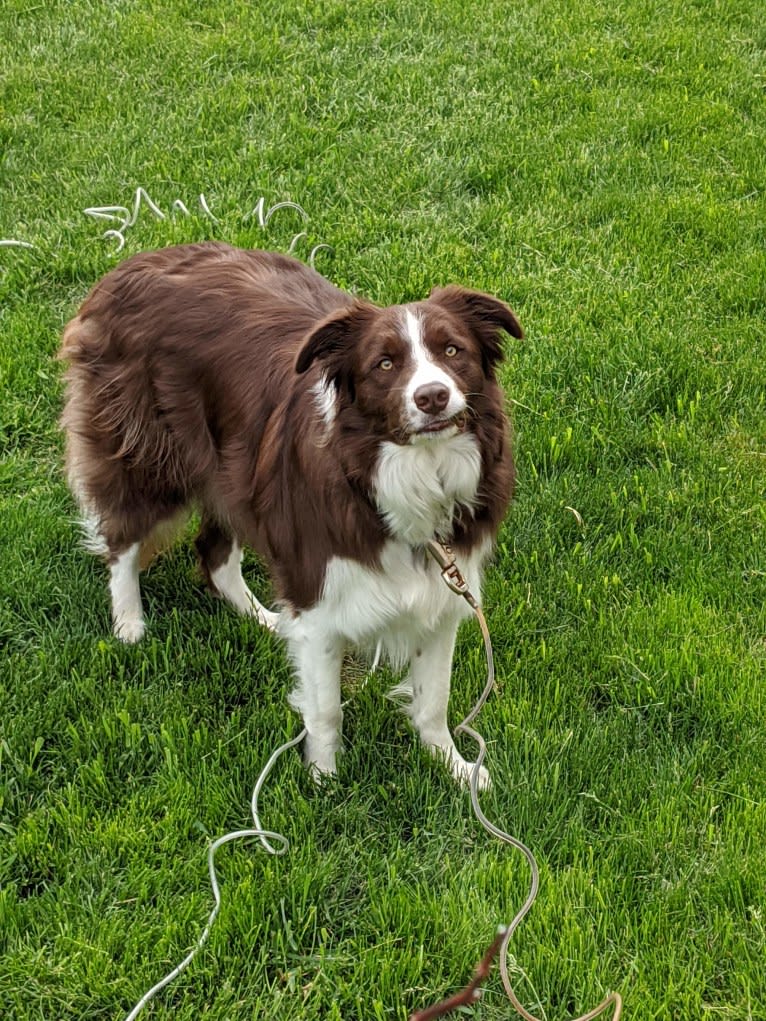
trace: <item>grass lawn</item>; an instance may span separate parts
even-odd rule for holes
[[[209,839],[247,824],[250,788],[272,749],[299,727],[285,701],[291,678],[281,645],[205,595],[188,541],[156,564],[144,579],[149,637],[135,649],[110,638],[104,568],[82,551],[61,469],[59,331],[93,282],[116,261],[117,242],[85,207],[131,204],[140,185],[167,215],[178,198],[190,212],[159,220],[145,204],[125,233],[123,254],[202,237],[288,250],[307,260],[315,244],[317,269],[383,304],[423,297],[434,285],[457,281],[507,298],[527,330],[527,340],[509,345],[503,376],[515,422],[518,488],[484,592],[500,683],[481,718],[495,787],[482,801],[489,816],[530,844],[541,864],[541,896],[511,945],[517,992],[529,1009],[551,1021],[592,1008],[610,988],[622,992],[628,1019],[766,1019],[766,501],[766,91],[766,23],[761,0],[534,0],[530,1],[216,0],[4,0],[0,18],[0,235],[35,247],[0,246],[0,1016],[13,1020],[118,1019],[196,942],[212,903],[204,857]],[[464,984],[500,922],[509,921],[527,892],[525,861],[484,834],[472,817],[467,796],[425,755],[383,694],[393,678],[382,673],[351,700],[338,781],[315,790],[294,751],[280,762],[262,800],[264,821],[292,842],[282,859],[244,843],[219,853],[224,904],[207,947],[142,1018],[398,1020]],[[480,638],[471,626],[459,638],[452,715],[457,723],[484,682]],[[495,972],[473,1017],[487,1021],[512,1017]],[[307,215],[282,207],[263,227],[253,209],[298,201]],[[268,581],[254,559],[246,567],[255,591],[268,596]]]

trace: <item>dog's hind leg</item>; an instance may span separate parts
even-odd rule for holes
[[[273,631],[277,628],[279,614],[269,610],[261,604],[246,584],[241,571],[242,550],[237,541],[217,523],[210,519],[204,519],[196,543],[202,569],[210,589],[227,601],[239,612],[245,615],[255,617],[261,625]]]

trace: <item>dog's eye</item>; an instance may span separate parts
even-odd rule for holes
[[[393,367],[393,363],[392,359],[388,357],[384,357],[378,364],[378,368],[384,371],[390,371]]]
[[[445,353],[446,357],[451,358],[455,357],[458,353],[459,350],[457,346],[453,344],[448,344],[445,349]]]

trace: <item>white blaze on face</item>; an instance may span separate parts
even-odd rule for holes
[[[412,374],[404,386],[403,405],[404,420],[416,434],[434,420],[434,416],[419,409],[415,401],[415,394],[420,387],[436,384],[446,388],[449,396],[446,406],[438,415],[439,419],[448,420],[466,410],[466,401],[452,377],[436,364],[424,341],[422,318],[410,308],[405,309],[404,338],[410,346],[413,368]]]

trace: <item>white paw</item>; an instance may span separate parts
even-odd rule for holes
[[[335,775],[336,771],[336,752],[331,748],[308,735],[304,742],[304,757],[306,765],[313,779],[318,782],[325,778]]]
[[[228,600],[240,613],[253,618],[263,627],[273,632],[277,631],[280,618],[280,613],[269,610],[263,606],[250,590],[244,587],[244,595],[232,597],[224,594],[223,598]]]
[[[453,759],[450,765],[454,778],[463,784],[470,786],[473,774],[477,767],[475,763],[470,763],[462,759],[458,760]],[[490,774],[484,766],[478,767],[477,790],[484,791],[490,789],[492,785]]]
[[[113,630],[116,637],[121,641],[127,644],[134,644],[140,641],[144,637],[145,631],[145,625],[142,618],[124,617],[115,621]]]
[[[336,769],[321,769],[317,763],[307,763],[308,771],[311,780],[320,788],[325,783],[333,779],[338,775]]]
[[[259,604],[254,614],[259,624],[275,634],[278,630],[278,627],[280,618],[280,614],[266,609]]]

